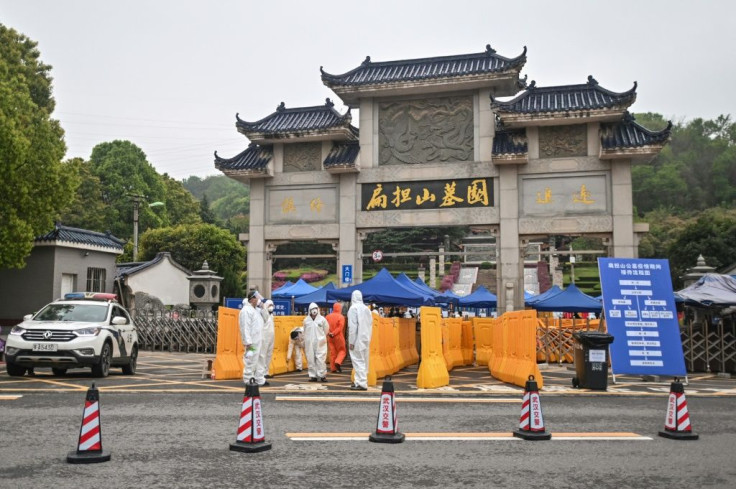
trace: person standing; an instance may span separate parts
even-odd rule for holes
[[[251,378],[256,378],[256,370],[262,342],[263,328],[263,317],[256,307],[259,300],[257,291],[251,289],[243,303],[243,307],[239,314],[239,325],[241,337],[244,347],[244,353],[243,360],[244,364],[243,377],[244,384],[248,384]]]
[[[268,374],[272,357],[274,345],[274,303],[271,299],[265,301],[261,312],[264,320],[262,343],[255,377],[259,386],[267,386],[271,384],[266,380]]]
[[[367,390],[367,379],[368,365],[372,332],[373,315],[370,310],[363,302],[362,292],[358,290],[353,290],[351,297],[351,303],[348,313],[348,335],[349,351],[355,374],[355,379],[354,383],[351,387],[352,390]]]
[[[306,355],[308,364],[309,382],[327,382],[326,374],[327,336],[329,329],[329,325],[324,317],[320,314],[318,305],[315,303],[311,303],[308,309],[308,313],[303,322]]]
[[[329,349],[331,353],[330,364],[331,372],[342,372],[342,364],[346,356],[345,334],[345,318],[342,313],[342,303],[336,302],[333,306],[333,311],[325,317],[329,325],[328,342]]]

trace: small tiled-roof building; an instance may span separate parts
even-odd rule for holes
[[[34,312],[46,304],[61,297],[68,292],[85,291],[112,292],[115,273],[115,259],[122,254],[125,241],[108,234],[56,224],[54,229],[34,240],[32,251],[26,260],[26,266],[21,269],[0,269],[0,325],[9,325],[18,323],[23,316]]]
[[[152,260],[144,262],[118,263],[115,279],[115,292],[119,294],[124,305],[133,311],[141,306],[135,302],[137,297],[142,293],[156,301],[160,301],[160,306],[176,306],[189,304],[189,287],[190,283],[188,279],[192,272],[174,260],[169,252],[159,252]]]

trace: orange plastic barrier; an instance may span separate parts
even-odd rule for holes
[[[529,375],[534,375],[539,387],[543,388],[543,379],[536,360],[536,344],[537,324],[536,311],[529,310],[504,313],[493,325],[491,335],[492,350],[489,368],[492,376],[503,381],[524,387]]]
[[[449,385],[449,374],[443,357],[442,350],[441,309],[434,307],[421,307],[420,311],[421,323],[421,361],[418,372],[417,379],[417,388],[434,388]]]
[[[473,325],[471,321],[463,320],[461,328],[461,348],[463,363],[463,365],[472,365],[474,357],[474,346]]]
[[[443,319],[443,340],[447,341],[445,351],[443,344],[443,351],[447,364],[448,370],[464,364],[462,350],[462,319],[458,318],[449,318],[447,319]],[[445,338],[445,330],[447,335]]]
[[[397,322],[399,331],[399,348],[403,362],[402,368],[418,363],[419,357],[416,342],[416,320],[412,318],[396,318],[395,321]]]
[[[475,338],[475,347],[476,361],[477,365],[489,365],[490,363],[492,351],[492,327],[495,323],[496,319],[492,318],[484,318],[474,317],[472,320],[473,329]]]
[[[214,378],[218,380],[240,379],[244,368],[242,359],[243,351],[243,347],[240,335],[238,320],[239,310],[225,307],[218,307],[218,329],[217,338],[216,355],[212,370]]]

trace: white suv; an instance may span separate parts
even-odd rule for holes
[[[13,328],[8,336],[5,351],[7,372],[11,376],[23,376],[27,370],[37,367],[50,367],[55,375],[63,375],[68,368],[90,367],[95,377],[107,377],[111,366],[121,367],[124,374],[131,375],[135,373],[138,353],[138,339],[135,325],[127,311],[115,301],[115,293],[67,293],[63,299],[52,302],[35,314],[25,316],[23,322]]]

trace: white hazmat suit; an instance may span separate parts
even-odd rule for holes
[[[354,376],[355,388],[363,390],[367,390],[367,380],[368,364],[372,331],[373,317],[370,310],[363,302],[362,293],[358,290],[353,290],[351,297],[351,303],[348,312],[348,337],[349,351],[354,371]]]
[[[274,317],[273,313],[274,307],[274,303],[269,299],[264,302],[261,312],[264,320],[264,325],[262,335],[262,342],[257,367],[255,374],[255,378],[258,385],[262,386],[267,384],[265,377],[268,373],[272,357],[274,346]]]
[[[305,352],[307,357],[309,377],[311,382],[320,380],[326,382],[327,335],[329,330],[329,325],[327,321],[319,312],[319,306],[315,303],[310,303],[308,310],[308,314],[303,321],[305,348]]]
[[[250,299],[243,300],[243,307],[239,314],[239,324],[242,341],[245,349],[243,359],[244,364],[243,377],[244,384],[249,384],[251,378],[255,378],[256,374],[256,370],[262,342],[264,324],[262,314],[251,304]]]

